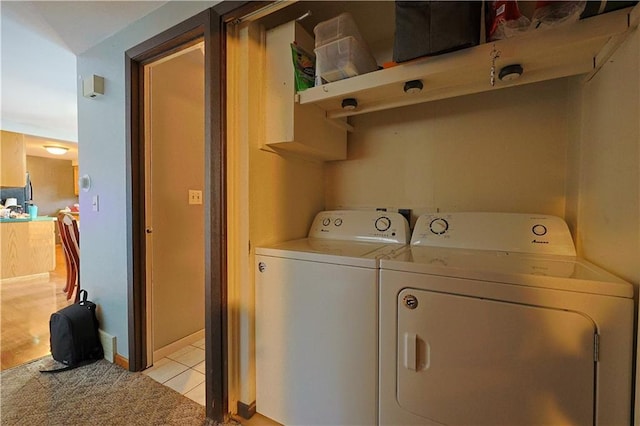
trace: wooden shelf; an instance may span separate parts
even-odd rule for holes
[[[338,118],[458,96],[592,72],[599,68],[607,51],[613,51],[624,39],[623,35],[638,25],[638,6],[589,18],[567,26],[524,33],[517,37],[488,43],[443,55],[422,58],[393,67],[311,88],[299,93],[300,104],[313,104],[325,110],[328,118]],[[496,75],[502,67],[513,64],[521,64],[525,70],[522,76],[510,82],[502,82],[496,77],[495,87],[490,84],[491,57],[494,46],[500,55],[496,62]],[[422,80],[425,89],[415,94],[406,94],[403,89],[405,81]],[[349,111],[341,109],[341,103],[344,98],[356,98],[359,108]]]

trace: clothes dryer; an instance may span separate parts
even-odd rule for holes
[[[372,425],[377,423],[378,309],[378,279],[379,257],[392,255],[409,242],[410,233],[407,221],[397,213],[373,211],[325,211],[315,217],[307,238],[256,249],[256,410],[267,417],[286,425]]]
[[[390,259],[381,259],[380,280],[380,425],[412,424],[483,425],[507,424],[528,425],[551,424],[630,424],[632,368],[633,317],[633,286],[576,256],[569,231],[562,218],[542,215],[487,213],[441,213],[419,216],[409,249]]]

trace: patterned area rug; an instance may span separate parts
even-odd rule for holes
[[[41,374],[40,369],[54,369],[62,366],[49,356],[26,364],[3,371],[0,375],[0,422],[3,426],[16,425],[178,425],[209,425],[214,424],[206,419],[204,407],[140,373],[133,373],[104,360],[68,371],[52,374]]]

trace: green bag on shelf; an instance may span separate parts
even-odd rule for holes
[[[315,57],[307,52],[298,45],[292,42],[291,46],[294,69],[296,91],[302,91],[315,85],[314,81],[315,79]]]

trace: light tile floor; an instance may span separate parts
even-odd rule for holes
[[[185,396],[204,406],[206,402],[205,387],[205,350],[204,352],[205,344],[204,339],[183,348],[155,362],[153,366],[142,373],[165,385],[179,392]],[[281,426],[280,424],[259,414],[255,414],[249,421],[238,416],[233,417],[237,422],[244,426]]]
[[[175,390],[183,395],[204,406],[205,404],[205,345],[204,338],[177,351],[155,362],[153,366],[142,373],[165,385]]]

